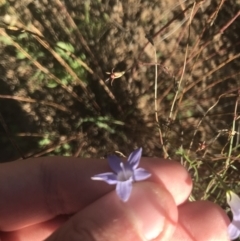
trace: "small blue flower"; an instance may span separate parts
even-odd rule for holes
[[[228,227],[228,231],[229,237],[232,241],[240,236],[240,199],[238,196],[238,195],[231,191],[228,191],[226,194],[227,198],[227,202],[231,209],[233,215],[233,219],[229,226]]]
[[[128,158],[127,162],[123,162],[120,158],[114,155],[108,157],[108,161],[109,165],[114,172],[114,173],[110,172],[106,173],[98,174],[92,177],[92,180],[99,180],[104,181],[111,185],[115,185],[116,183],[116,192],[120,199],[124,202],[128,201],[129,198],[131,193],[132,187],[132,183],[136,181],[139,181],[144,180],[150,177],[151,175],[149,172],[142,168],[137,168],[139,164],[141,158],[142,152],[142,148],[140,148],[132,152]]]

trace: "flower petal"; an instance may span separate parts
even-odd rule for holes
[[[240,236],[240,232],[239,228],[238,228],[233,224],[235,223],[231,223],[228,227],[228,233],[230,240],[234,240],[236,239]]]
[[[237,220],[240,221],[240,197],[239,199],[238,195],[231,191],[228,191],[226,195],[227,195],[227,202],[230,207],[233,214],[233,220]]]
[[[108,161],[110,167],[116,174],[120,172],[122,169],[120,165],[120,164],[122,161],[120,158],[114,155],[109,156],[107,157]]]
[[[128,201],[129,198],[131,193],[132,187],[132,180],[128,180],[123,182],[118,182],[116,188],[117,195],[118,195],[120,199],[124,202]]]
[[[231,191],[229,191],[226,193],[227,197],[227,201],[231,209],[233,216],[233,220],[229,226],[228,227],[228,233],[231,240],[233,240],[239,237],[240,235],[240,199],[238,196],[238,195]]]
[[[134,174],[133,175],[134,181],[139,181],[144,180],[150,177],[151,175],[151,173],[150,173],[146,170],[142,168],[137,168],[139,169],[134,170]]]
[[[118,180],[117,182],[117,177],[114,173],[108,172],[109,173],[104,173],[95,175],[92,177],[90,178],[93,180],[97,180],[104,181],[109,184],[111,185],[116,184],[117,184]]]
[[[128,162],[131,166],[134,170],[135,169],[138,167],[142,154],[142,148],[140,148],[136,150],[131,153],[128,158]]]

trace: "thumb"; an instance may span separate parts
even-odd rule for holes
[[[46,241],[80,240],[89,241],[113,241],[140,241],[153,240],[153,239],[161,241],[168,240],[174,232],[178,217],[177,208],[172,197],[166,189],[153,183],[145,182],[140,183],[135,183],[129,200],[125,203],[118,198],[115,192],[112,192],[99,199],[84,209],[79,212],[66,222],[65,224],[49,237]]]

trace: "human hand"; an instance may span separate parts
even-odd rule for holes
[[[91,178],[94,174],[110,171],[106,161],[94,159],[81,159],[70,157],[44,157],[1,164],[0,169],[0,235],[1,241],[38,241],[46,239],[48,241],[103,241],[141,241],[145,240],[168,241],[227,241],[227,227],[230,222],[226,214],[219,206],[207,201],[188,202],[187,200],[192,188],[191,178],[183,167],[176,162],[168,160],[148,158],[142,158],[140,166],[152,173],[151,178],[144,182],[134,183],[130,199],[125,203],[121,201],[113,190],[115,186],[110,186],[105,183],[92,181]]]

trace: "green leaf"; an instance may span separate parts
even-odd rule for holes
[[[68,143],[64,143],[66,144],[63,144],[63,149],[67,150],[71,149],[71,147]]]
[[[73,60],[68,61],[70,62],[70,66],[74,69],[76,69],[80,67],[80,65],[77,61]]]
[[[58,46],[63,49],[69,52],[74,53],[74,48],[70,43],[66,43],[59,41],[61,42],[57,42],[57,46]]]
[[[16,37],[20,40],[23,39],[28,38],[28,33],[26,32],[20,34]]]
[[[167,100],[169,101],[173,100],[174,96],[174,94],[173,93],[169,93],[167,96]]]
[[[1,42],[7,45],[11,45],[12,43],[11,39],[9,37],[1,36],[0,37],[0,42]]]
[[[84,61],[85,59],[86,61],[86,55],[84,54],[80,54],[80,59]]]
[[[47,138],[45,138],[39,141],[39,145],[42,147],[47,145],[51,143],[51,141]]]
[[[25,54],[24,54],[21,52],[17,52],[17,54],[16,58],[22,60],[20,59],[25,59],[26,58]]]
[[[100,122],[97,122],[96,124],[99,128],[104,129],[111,133],[111,134],[115,133],[115,130],[108,125],[108,124]]]
[[[187,110],[186,115],[188,117],[192,117],[193,116],[193,112],[191,110]]]
[[[51,80],[49,81],[51,82],[49,82],[45,85],[49,88],[54,88],[58,86],[58,85],[55,81]]]
[[[58,147],[53,151],[58,154],[61,152],[61,148],[59,147]]]

